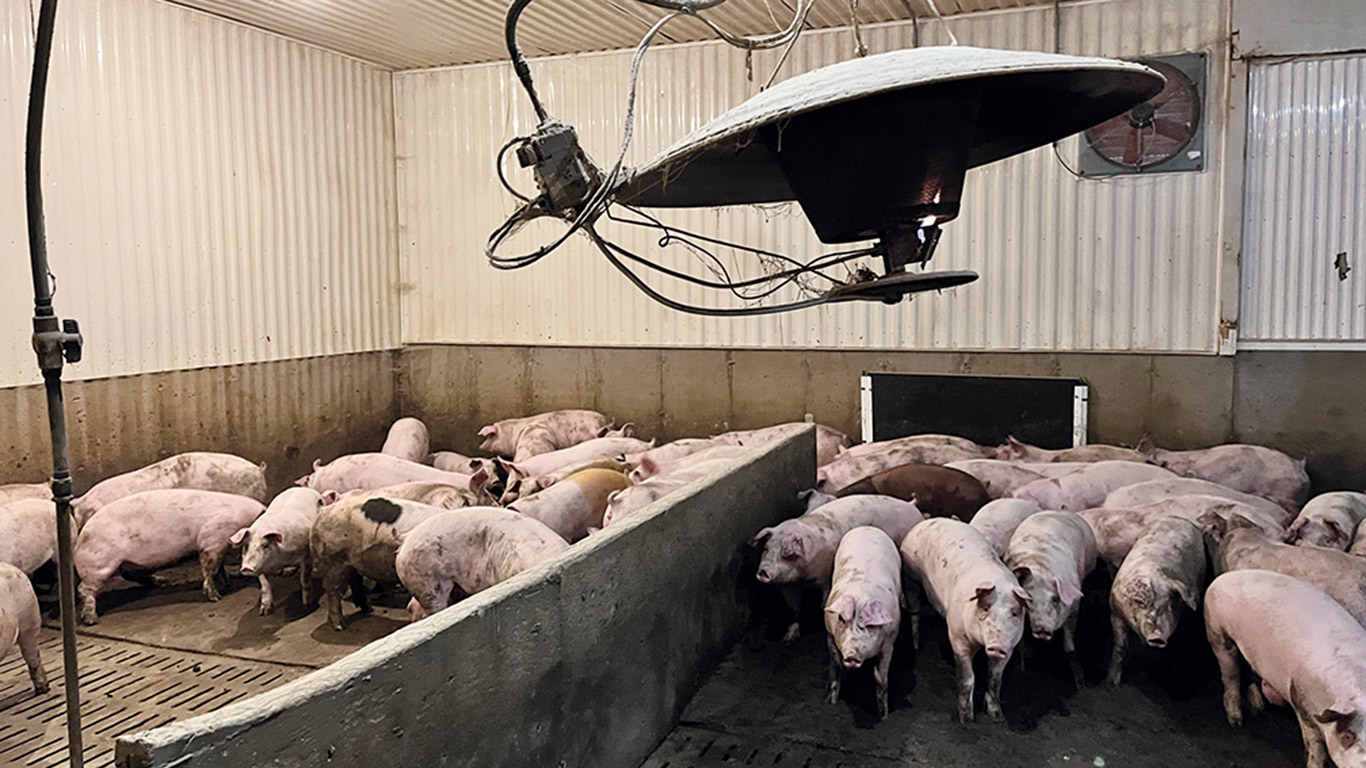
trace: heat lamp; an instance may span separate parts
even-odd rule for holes
[[[979,277],[969,271],[907,272],[907,266],[926,264],[934,254],[944,225],[958,217],[967,170],[1041,147],[1122,114],[1163,90],[1164,76],[1141,64],[1101,58],[956,46],[907,49],[852,59],[788,79],[763,91],[685,137],[636,170],[601,169],[580,149],[573,128],[546,116],[531,87],[529,71],[523,79],[543,119],[536,135],[516,142],[521,163],[534,169],[541,193],[492,236],[487,253],[497,266],[525,266],[549,252],[546,248],[520,260],[496,257],[497,246],[517,223],[538,216],[557,216],[571,222],[570,234],[580,228],[638,288],[675,309],[713,315],[757,314],[852,300],[898,302],[910,294],[965,284]],[[690,306],[671,300],[626,266],[620,256],[679,277],[599,235],[594,222],[614,204],[633,210],[745,205],[797,201],[821,242],[828,244],[872,243],[835,256],[881,261],[881,275],[864,266],[813,297],[787,304],[725,308]],[[775,280],[803,272],[800,267],[768,275]]]

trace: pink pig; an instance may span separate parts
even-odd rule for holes
[[[787,423],[754,430],[734,431],[715,436],[711,440],[718,445],[744,446],[750,448],[761,447],[787,437],[796,423]],[[816,456],[817,466],[823,466],[833,461],[839,452],[850,445],[850,440],[845,434],[824,425],[816,424]]]
[[[1286,543],[1346,550],[1351,546],[1361,521],[1366,518],[1366,493],[1352,492],[1333,492],[1319,495],[1308,502],[1287,530],[1285,539]]]
[[[16,644],[27,666],[35,695],[39,696],[47,693],[49,689],[46,673],[41,662],[39,644],[42,619],[37,598],[28,576],[12,565],[0,562],[0,662]]]
[[[984,706],[993,720],[1003,719],[1000,698],[1001,675],[1022,636],[1029,596],[997,556],[984,536],[970,525],[947,518],[932,518],[914,527],[902,542],[899,550],[908,574],[920,584],[934,609],[945,618],[958,672],[958,719],[964,723],[974,721],[973,696],[975,681],[973,658],[980,648],[986,652],[989,677]],[[918,638],[919,602],[918,591],[907,591],[914,637]]]
[[[874,674],[879,719],[886,718],[888,711],[887,691],[889,669],[900,623],[900,610],[902,599],[900,557],[896,546],[884,531],[876,527],[862,526],[851,530],[843,536],[836,550],[831,588],[824,611],[829,657],[829,703],[836,704],[839,698],[842,668],[857,669],[870,659],[878,659]]]
[[[450,451],[438,451],[427,456],[423,463],[443,471],[450,472],[464,473],[469,470],[471,458],[462,454]]]
[[[269,577],[282,574],[286,568],[297,567],[302,590],[302,599],[305,606],[312,605],[314,599],[309,546],[312,527],[324,502],[318,492],[305,488],[292,488],[284,491],[273,500],[264,513],[249,526],[238,530],[230,539],[231,543],[243,549],[240,573],[245,576],[257,576],[261,588],[259,615],[267,615],[273,609],[273,591]]]
[[[434,514],[405,534],[395,559],[395,568],[399,578],[412,595],[409,608],[413,620],[417,621],[446,608],[452,601],[453,593],[457,599],[477,593],[557,556],[569,547],[567,542],[541,522],[512,511],[494,507],[472,507]]]
[[[517,461],[564,448],[604,435],[611,430],[612,421],[603,414],[588,410],[561,410],[520,418],[506,419],[484,427],[478,433],[484,438],[480,450]]]
[[[1114,641],[1106,683],[1113,688],[1120,683],[1130,627],[1152,647],[1165,648],[1180,619],[1181,603],[1198,612],[1207,563],[1203,533],[1195,523],[1176,517],[1161,517],[1149,523],[1115,576],[1110,595],[1112,629]]]
[[[1117,460],[1142,463],[1147,461],[1147,456],[1136,450],[1116,446],[1099,444],[1082,446],[1058,450],[1048,450],[1024,443],[1011,436],[1005,444],[995,449],[995,457],[1002,460],[1038,463],[1065,462],[1093,462]]]
[[[1197,479],[1179,478],[1152,480],[1120,488],[1107,496],[1103,505],[1108,508],[1135,508],[1158,501],[1191,495],[1214,496],[1234,500],[1262,510],[1261,514],[1282,528],[1290,522],[1291,516],[1283,507],[1266,499],[1239,492],[1211,482]]]
[[[341,494],[353,491],[369,491],[409,482],[421,482],[438,483],[468,490],[481,486],[487,475],[446,472],[421,464],[381,453],[365,453],[343,456],[328,464],[314,463],[314,472],[298,481],[297,485],[310,488],[324,495],[330,492]]]
[[[652,447],[650,443],[629,437],[603,437],[588,440],[563,449],[537,455],[512,463],[511,469],[515,471],[518,477],[537,477],[547,475],[567,467],[579,465],[601,458],[645,451]]]
[[[199,490],[174,489],[147,491],[124,497],[104,507],[82,529],[75,545],[74,563],[81,580],[78,593],[82,603],[81,618],[87,624],[97,624],[96,598],[109,578],[122,569],[151,570],[167,566],[198,551],[206,598],[215,602],[221,599],[215,581],[221,570],[222,560],[234,532],[251,524],[266,509],[260,502],[244,496]]]
[[[974,476],[986,489],[989,496],[993,499],[1010,498],[1017,489],[1044,478],[1042,474],[1014,463],[990,459],[974,459],[946,464],[945,466]]]
[[[44,564],[57,558],[56,514],[54,501],[31,498],[0,505],[0,562],[14,566],[30,576]]]
[[[1047,642],[1061,628],[1064,650],[1068,657],[1077,690],[1086,685],[1075,647],[1075,633],[1082,594],[1081,585],[1094,568],[1097,558],[1097,544],[1089,525],[1074,513],[1049,511],[1027,517],[1016,529],[1003,559],[1029,596],[1028,618],[1033,637]]]
[[[703,450],[678,457],[668,461],[657,461],[647,453],[642,455],[637,467],[629,473],[631,480],[637,484],[649,478],[667,474],[704,461],[719,459],[742,459],[753,454],[754,448],[737,445],[714,445]]]
[[[1323,768],[1328,757],[1340,768],[1366,766],[1366,745],[1362,741],[1366,715],[1366,629],[1322,590],[1303,581],[1270,571],[1252,570],[1224,574],[1215,579],[1206,593],[1205,625],[1207,637],[1219,663],[1224,692],[1223,702],[1229,724],[1236,727],[1243,725],[1240,658],[1295,709],[1306,749],[1308,768]]]
[[[50,486],[45,484],[12,484],[8,485],[0,485],[0,506],[16,501],[27,499],[37,499],[52,500],[52,494]]]
[[[969,524],[985,536],[994,552],[999,556],[1004,556],[1014,532],[1025,519],[1042,511],[1038,505],[1030,501],[1021,499],[1007,498],[990,502],[981,508],[972,519]]]
[[[942,465],[954,462],[983,458],[982,451],[965,446],[977,446],[969,441],[949,436],[923,435],[856,446],[838,454],[831,463],[818,467],[816,489],[825,492],[834,492],[885,470],[912,463]]]
[[[423,463],[429,453],[429,431],[421,420],[411,417],[398,419],[391,427],[380,452],[409,461]]]
[[[267,497],[265,467],[236,456],[214,453],[185,453],[171,457],[138,470],[109,478],[95,485],[83,496],[73,501],[72,506],[78,526],[82,526],[104,506],[118,499],[143,491],[173,489],[194,489],[241,495],[264,503]]]
[[[1146,464],[1124,461],[1101,461],[1061,477],[1039,480],[1015,491],[1014,497],[1035,502],[1043,509],[1077,512],[1101,506],[1111,492],[1126,486],[1151,480],[1175,478],[1174,474],[1162,468]]]
[[[631,487],[625,474],[607,469],[588,469],[570,476],[564,480],[536,493],[522,497],[511,503],[508,508],[544,523],[567,541],[573,543],[587,536],[591,529],[602,528],[604,515],[611,493]]]
[[[1260,446],[1236,444],[1218,446],[1202,450],[1180,451],[1167,451],[1156,448],[1149,440],[1139,446],[1153,464],[1165,467],[1182,476],[1206,480],[1242,492],[1271,499],[1289,510],[1297,510],[1304,504],[1309,488],[1309,480],[1303,460],[1298,460],[1278,451]]]

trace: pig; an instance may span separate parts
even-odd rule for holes
[[[1021,442],[1011,435],[1005,444],[998,447],[995,451],[995,459],[1036,463],[1071,462],[1124,461],[1145,463],[1148,457],[1136,450],[1118,446],[1098,444],[1081,446],[1058,450],[1047,450]]]
[[[322,494],[324,505],[331,505],[342,499],[358,497],[362,500],[379,497],[394,500],[406,500],[447,509],[452,509],[482,505],[489,499],[485,495],[442,483],[419,481],[386,486],[372,491],[353,491],[342,495],[332,491]]]
[[[990,502],[981,508],[969,523],[972,527],[982,533],[998,556],[1004,556],[1012,536],[1020,524],[1027,518],[1042,511],[1038,505],[1027,500],[1007,498]]]
[[[885,532],[876,527],[860,526],[851,530],[841,538],[835,554],[831,588],[824,611],[829,658],[828,701],[832,704],[838,703],[841,684],[841,669],[859,669],[867,660],[878,659],[874,670],[878,717],[884,720],[888,713],[888,674],[900,623],[900,610],[903,599],[901,585],[901,563],[898,549]]]
[[[1332,597],[1360,623],[1366,626],[1366,561],[1341,551],[1318,547],[1297,547],[1269,538],[1251,522],[1237,515],[1227,521],[1211,513],[1202,522],[1214,543],[1212,554],[1216,573],[1244,570],[1265,570],[1280,573],[1311,583]]]
[[[400,581],[395,568],[395,558],[403,536],[429,517],[449,511],[423,503],[364,494],[358,494],[343,499],[320,513],[314,524],[310,538],[310,554],[315,575],[320,581],[330,626],[339,631],[345,629],[340,598],[349,583],[353,602],[362,614],[370,611],[364,578],[384,584],[395,584]]]
[[[836,495],[821,492],[814,489],[810,489],[799,492],[798,497],[799,501],[804,505],[803,514],[814,510],[837,499]]]
[[[588,410],[561,410],[520,418],[506,419],[484,427],[478,433],[484,438],[479,450],[517,461],[564,448],[601,436],[611,429],[612,421],[600,413]]]
[[[107,479],[93,486],[86,494],[71,503],[78,526],[82,526],[104,506],[124,497],[144,491],[172,489],[193,489],[240,495],[264,503],[267,498],[265,467],[236,456],[216,453],[184,453],[163,460],[138,470]]]
[[[676,460],[697,452],[718,446],[719,444],[709,439],[700,439],[684,438],[645,451],[634,453],[629,453],[624,456],[625,462],[638,467],[647,456],[657,465],[671,464]]]
[[[1107,496],[1103,505],[1108,508],[1132,508],[1167,499],[1190,495],[1214,496],[1238,501],[1260,510],[1259,515],[1274,522],[1283,529],[1290,521],[1290,514],[1281,506],[1266,499],[1232,490],[1211,482],[1190,478],[1177,478],[1142,482],[1116,490]]]
[[[1046,462],[1042,463],[1024,462],[1013,463],[1017,466],[1039,474],[1046,478],[1059,478],[1088,467],[1094,462]]]
[[[637,485],[609,494],[607,509],[603,517],[603,529],[614,525],[653,503],[709,475],[729,470],[734,467],[734,460],[720,458],[697,463],[669,474],[650,478]]]
[[[50,486],[43,484],[13,484],[9,485],[0,485],[0,506],[16,501],[27,499],[35,499],[52,500],[52,494]]]
[[[571,476],[587,470],[602,469],[624,474],[629,473],[631,466],[620,457],[601,457],[586,462],[570,465],[547,474],[528,478],[513,478],[508,480],[506,488],[498,500],[499,505],[507,506],[520,498],[542,491]]]
[[[988,716],[996,721],[1004,718],[1000,702],[1001,675],[1022,635],[1030,597],[992,549],[986,538],[969,524],[946,518],[932,518],[912,528],[899,547],[906,573],[920,584],[934,609],[945,618],[958,673],[958,720],[963,723],[974,721],[973,696],[975,681],[973,658],[978,650],[985,650],[989,679],[984,702]],[[919,597],[909,600],[913,637],[918,643]],[[918,593],[908,591],[908,598]]]
[[[16,644],[28,669],[35,696],[41,696],[49,691],[47,676],[40,657],[39,643],[42,619],[37,598],[28,576],[17,568],[6,563],[0,563],[0,662]]]
[[[308,549],[312,527],[324,502],[320,494],[309,488],[291,488],[280,493],[251,525],[240,529],[230,537],[230,543],[243,549],[240,572],[244,576],[257,576],[260,586],[259,614],[265,616],[273,610],[273,591],[269,576],[281,575],[287,567],[297,567],[302,590],[302,600],[305,606],[313,605],[311,565]]]
[[[909,501],[914,500],[925,517],[954,517],[968,523],[977,511],[990,500],[985,488],[976,478],[966,472],[930,464],[909,464],[889,469],[863,479],[835,492],[837,497],[865,494],[887,495]]]
[[[470,468],[471,457],[451,451],[438,451],[428,455],[423,463],[445,472],[467,473]]]
[[[539,564],[554,558],[568,548],[567,542],[541,522],[516,512],[495,507],[472,507],[463,509],[437,512],[405,534],[396,555],[394,566],[399,579],[412,595],[408,608],[414,622],[449,607],[454,593],[457,600],[484,590]]]
[[[53,501],[34,498],[28,498],[0,505],[0,562],[16,567],[30,577],[38,568],[57,557],[56,507]]]
[[[1366,526],[1359,525],[1352,543],[1348,550],[1350,554],[1361,557],[1366,557]]]
[[[1346,550],[1351,546],[1360,523],[1366,516],[1366,493],[1352,492],[1332,492],[1319,495],[1307,503],[1286,531],[1285,538],[1286,543]]]
[[[1223,702],[1228,722],[1235,727],[1242,726],[1241,659],[1292,707],[1299,721],[1307,755],[1307,768],[1323,768],[1328,756],[1340,768],[1366,765],[1366,745],[1363,741],[1363,720],[1366,716],[1366,630],[1329,596],[1313,585],[1286,575],[1260,570],[1227,573],[1214,580],[1206,594],[1205,631],[1218,661],[1223,685]]]
[[[250,525],[265,511],[265,506],[255,499],[240,495],[193,489],[168,489],[145,491],[121,498],[103,507],[81,530],[75,545],[74,564],[81,581],[77,591],[81,602],[81,620],[89,626],[98,622],[96,600],[109,578],[123,569],[150,570],[168,566],[198,551],[206,599],[215,602],[221,598],[215,582],[221,570],[222,560],[234,532]]]
[[[609,494],[631,487],[631,481],[621,472],[604,469],[590,469],[575,474],[539,492],[518,499],[507,508],[543,523],[566,541],[573,543],[587,536],[590,530],[601,528]]]
[[[619,429],[608,428],[600,432],[598,437],[609,438],[630,438],[635,437],[636,432],[634,423],[628,422]]]
[[[1078,512],[1087,509],[1099,507],[1110,493],[1123,487],[1146,481],[1176,478],[1174,474],[1162,468],[1146,464],[1124,461],[1099,461],[1086,468],[1056,478],[1039,480],[1017,490],[1014,497],[1036,502],[1042,509]]]
[[[912,528],[924,519],[914,503],[884,496],[861,495],[835,500],[799,517],[760,530],[751,541],[751,545],[764,547],[755,577],[759,583],[779,585],[794,616],[785,633],[784,642],[791,643],[797,639],[800,629],[795,617],[802,590],[809,586],[828,587],[832,578],[836,551],[841,539],[848,531],[861,526],[873,526],[887,534],[894,543],[899,543]]]
[[[1037,480],[1044,479],[1044,475],[1014,463],[990,459],[976,459],[950,463],[943,466],[968,473],[978,479],[982,484],[990,498],[994,500],[1011,497],[1017,489]]]
[[[535,477],[545,475],[570,466],[579,465],[599,458],[619,456],[623,454],[645,451],[652,447],[650,443],[631,438],[604,438],[591,439],[563,449],[541,454],[519,461],[512,462],[511,469],[519,477]]]
[[[712,442],[719,445],[743,446],[751,448],[762,447],[789,436],[796,423],[787,423],[754,430],[728,432],[711,438]],[[842,449],[848,448],[851,441],[845,434],[824,425],[816,424],[816,456],[817,466],[823,466],[833,461]]]
[[[728,459],[741,460],[752,455],[755,448],[736,445],[717,445],[664,462],[657,462],[647,454],[642,454],[639,465],[628,474],[633,483],[642,482],[646,479],[679,470],[700,462],[717,459]]]
[[[1120,684],[1130,627],[1141,636],[1150,647],[1164,648],[1180,621],[1180,604],[1184,603],[1193,611],[1198,611],[1207,563],[1203,533],[1195,523],[1176,517],[1161,517],[1150,522],[1116,573],[1110,593],[1111,622],[1114,641],[1107,677],[1107,686],[1116,687]]]
[[[1223,445],[1201,450],[1183,451],[1167,451],[1156,448],[1150,440],[1140,441],[1139,448],[1153,464],[1167,468],[1179,475],[1213,482],[1241,492],[1274,500],[1292,512],[1299,510],[1307,498],[1309,483],[1304,461],[1265,447],[1239,444]]]
[[[1032,515],[1022,521],[1011,539],[1003,559],[1029,597],[1027,612],[1031,633],[1039,640],[1048,641],[1061,629],[1064,650],[1068,657],[1076,689],[1085,688],[1085,678],[1076,653],[1075,634],[1083,582],[1093,569],[1097,559],[1097,543],[1090,526],[1075,513],[1049,511]]]
[[[312,489],[326,496],[328,492],[345,493],[352,491],[368,491],[409,482],[426,482],[443,484],[467,490],[475,490],[482,485],[488,475],[446,472],[418,463],[381,453],[366,453],[343,456],[324,466],[315,460],[313,473],[297,481],[296,485]]]
[[[855,456],[872,454],[911,448],[949,447],[967,454],[972,454],[974,458],[989,458],[993,451],[971,440],[953,435],[935,434],[919,434],[900,438],[866,443],[848,448],[840,453],[847,453]]]
[[[1228,520],[1235,514],[1250,519],[1248,515],[1256,515],[1260,510],[1231,500],[1210,496],[1192,495],[1163,500],[1131,509],[1096,508],[1078,513],[1091,527],[1097,541],[1100,556],[1109,566],[1112,572],[1119,567],[1150,522],[1161,517],[1179,517],[1207,527],[1201,520],[1207,512]],[[1258,525],[1271,536],[1279,536],[1281,528],[1271,522],[1259,521]]]
[[[428,455],[430,439],[428,429],[422,421],[416,418],[406,417],[398,420],[392,425],[380,452],[412,462],[423,463]]]
[[[982,454],[949,443],[928,441],[915,442],[926,436],[919,438],[907,438],[857,446],[839,454],[832,462],[818,468],[816,489],[826,492],[832,492],[890,468],[912,463],[941,465],[953,462],[983,458]]]

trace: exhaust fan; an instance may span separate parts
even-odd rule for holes
[[[1084,132],[1080,168],[1082,175],[1091,177],[1204,170],[1204,139],[1203,110],[1206,76],[1206,56],[1203,52],[1141,59],[1140,63],[1162,74],[1166,81],[1162,91],[1152,98]]]

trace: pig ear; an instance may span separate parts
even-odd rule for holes
[[[1136,451],[1151,459],[1156,447],[1154,442],[1149,434],[1144,434],[1139,441],[1135,448]]]
[[[1211,510],[1203,513],[1198,517],[1196,522],[1201,528],[1212,536],[1215,540],[1222,540],[1227,532],[1227,523],[1225,519],[1216,512]]]
[[[282,533],[275,531],[264,533],[264,538],[268,541],[278,545],[278,544],[282,543]]]
[[[1022,585],[1027,584],[1033,575],[1031,569],[1027,566],[1021,566],[1014,568],[1014,574],[1018,582]]]
[[[249,528],[241,528],[231,536],[229,540],[232,545],[237,546],[242,545],[243,541],[249,536],[250,532]]]
[[[762,546],[765,540],[774,533],[773,527],[764,527],[749,541],[750,545],[755,547]],[[615,491],[609,495],[609,501],[619,492]]]
[[[488,473],[485,469],[481,468],[470,477],[468,490],[478,493],[484,489],[488,485],[489,479]]]
[[[866,627],[873,628],[887,626],[893,623],[892,615],[881,602],[873,601],[864,604],[858,611],[861,624]]]
[[[334,504],[341,498],[341,494],[335,490],[328,490],[321,495],[322,503],[326,505]]]
[[[1193,611],[1199,611],[1199,595],[1184,583],[1176,582],[1173,586],[1173,592]]]
[[[646,456],[642,456],[637,469],[641,470],[641,477],[653,476],[659,472],[659,465],[652,457]]]
[[[1082,591],[1071,580],[1067,579],[1056,578],[1055,581],[1059,596],[1064,605],[1070,605],[1082,597]]]
[[[844,623],[848,623],[853,620],[855,609],[854,599],[849,595],[841,595],[825,607],[825,612],[836,616]]]
[[[1314,719],[1321,724],[1335,723],[1338,729],[1341,730],[1348,726],[1352,717],[1355,713],[1356,709],[1352,702],[1337,702],[1331,707],[1320,713],[1314,715]]]
[[[1295,543],[1300,537],[1300,532],[1307,521],[1307,518],[1296,518],[1286,530],[1282,538],[1283,542],[1290,544]]]
[[[482,437],[486,437],[494,435],[497,433],[498,429],[495,425],[489,425],[479,429],[478,435]]]
[[[312,466],[315,473],[320,470],[323,465],[320,459],[315,459]]]
[[[1021,604],[1027,606],[1032,604],[1032,600],[1026,591],[1020,587],[1014,587],[1012,590],[1012,594],[1019,600]]]
[[[600,428],[596,434],[596,438],[601,438],[606,437],[608,433],[612,430],[612,426],[610,424],[601,428]]]
[[[984,607],[989,604],[990,599],[996,588],[995,584],[989,581],[985,581],[978,584],[974,591],[974,595],[968,601],[975,601]]]
[[[1349,538],[1336,520],[1328,519],[1323,521],[1324,526],[1327,528],[1330,535],[1333,539],[1341,539],[1345,540]]]
[[[1239,514],[1232,514],[1228,521],[1228,529],[1239,528],[1247,528],[1256,530],[1260,530],[1260,527],[1244,516]]]
[[[635,431],[635,424],[628,422],[619,429],[621,437],[626,438],[634,437]]]

